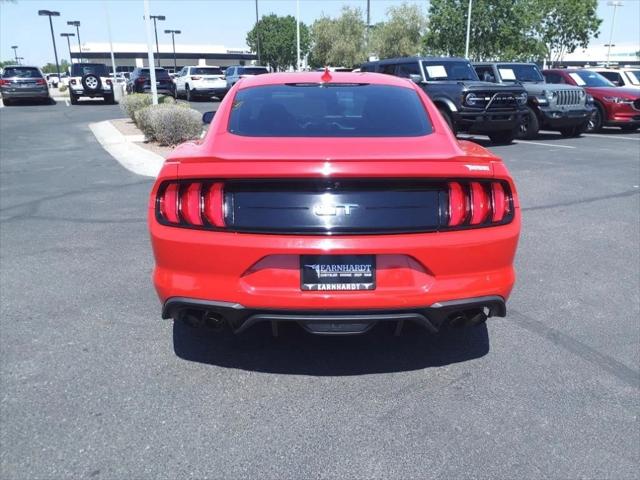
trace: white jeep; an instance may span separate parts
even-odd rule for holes
[[[76,63],[71,66],[71,73],[69,81],[69,91],[71,104],[77,104],[80,97],[103,98],[107,104],[113,104],[114,100],[113,81],[105,64],[93,63]]]

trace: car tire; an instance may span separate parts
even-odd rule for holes
[[[639,129],[640,127],[640,126],[636,125],[624,125],[620,127],[623,131],[628,132],[633,132]]]
[[[586,131],[589,133],[596,133],[601,131],[603,126],[604,116],[604,110],[600,104],[596,104],[595,108],[587,125]]]
[[[535,112],[531,107],[527,107],[527,111],[523,118],[521,123],[517,129],[517,133],[516,137],[522,139],[531,139],[535,138],[538,134],[539,130],[539,122],[537,116]]]
[[[9,106],[13,105],[13,101],[11,99],[3,98],[2,101],[4,106]]]
[[[488,134],[489,138],[493,144],[504,145],[511,144],[516,136],[514,131],[510,130],[502,131],[495,132]]]
[[[112,105],[116,103],[115,102],[114,94],[109,94],[111,95],[105,95],[104,98],[105,103],[108,104]]]
[[[455,126],[450,114],[449,113],[445,108],[438,108],[439,111],[454,136],[456,135],[456,131]]]
[[[192,100],[191,93],[188,83],[187,85],[186,83],[185,88],[185,97],[186,101],[190,101]]]
[[[70,93],[70,101],[71,105],[77,105],[78,103],[78,96],[77,96],[71,92]]]

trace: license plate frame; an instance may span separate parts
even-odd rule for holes
[[[361,255],[300,255],[300,290],[305,291],[338,292],[370,291],[376,289],[376,255]]]

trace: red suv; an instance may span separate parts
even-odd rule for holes
[[[272,73],[241,79],[230,91],[215,114],[204,141],[180,145],[167,160],[153,188],[149,204],[149,226],[156,263],[153,279],[163,305],[162,316],[195,325],[229,326],[236,334],[259,322],[269,322],[275,331],[280,322],[296,322],[312,333],[329,334],[363,333],[379,322],[415,322],[434,332],[444,325],[471,325],[481,323],[489,316],[506,316],[505,304],[515,281],[513,264],[520,228],[520,211],[514,183],[501,160],[477,144],[456,140],[428,96],[410,80],[373,73]]]
[[[583,87],[594,99],[595,109],[587,128],[588,132],[599,132],[603,126],[617,126],[626,131],[634,131],[640,127],[640,89],[618,87],[597,72],[583,69],[555,69],[542,71],[547,83],[561,83]]]

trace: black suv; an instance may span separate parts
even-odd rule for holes
[[[567,85],[546,83],[544,78],[537,65],[533,63],[511,63],[484,62],[473,64],[477,74],[482,80],[503,84],[520,84],[526,89],[528,96],[527,113],[519,131],[518,137],[528,139],[535,138],[541,128],[560,131],[563,136],[570,137],[579,136],[586,128],[593,110],[592,106],[585,91],[579,87]]]
[[[454,132],[462,131],[488,135],[493,143],[510,143],[516,134],[526,111],[527,95],[524,88],[519,85],[504,86],[480,81],[475,71],[468,60],[461,58],[419,57],[404,57],[365,63],[361,67],[361,71],[384,73],[409,78],[419,84],[432,100]]]
[[[130,74],[126,87],[127,93],[140,93],[151,92],[150,68],[135,68]],[[174,91],[174,84],[167,70],[163,68],[155,68],[156,86],[158,93],[173,95]]]
[[[114,100],[113,84],[108,70],[105,64],[93,63],[74,63],[71,67],[71,73],[69,81],[70,103],[76,105],[80,97],[103,98],[106,103],[113,104]]]

